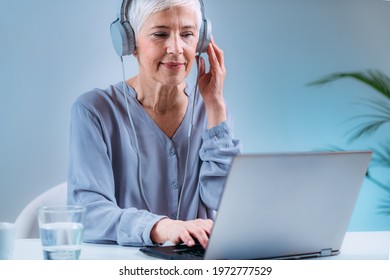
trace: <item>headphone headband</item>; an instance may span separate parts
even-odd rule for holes
[[[121,22],[127,21],[127,14],[131,1],[132,0],[124,0],[121,5],[120,16]]]
[[[123,0],[121,6],[120,12],[117,19],[112,23],[110,28],[111,36],[115,51],[120,56],[131,55],[134,51],[136,47],[135,40],[135,35],[132,27],[128,19],[128,11],[132,0]],[[205,10],[203,0],[199,0],[202,17],[201,25],[199,31],[199,39],[197,47],[196,52],[206,52],[209,43],[211,39],[211,23],[205,16]]]

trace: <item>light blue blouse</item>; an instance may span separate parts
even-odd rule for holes
[[[136,92],[127,84],[128,104],[130,113],[135,127],[141,160],[139,167],[137,159],[137,148],[134,141],[135,136],[131,128],[123,92],[123,81],[104,90],[95,89],[80,96],[74,104],[71,113],[70,150],[68,181],[68,203],[87,205],[84,234],[84,239],[88,242],[116,242],[121,245],[141,246],[154,244],[150,238],[150,232],[155,223],[164,217],[176,218],[180,193],[184,179],[186,159],[194,89],[187,87],[185,91],[189,98],[188,110],[181,124],[172,138],[167,137],[152,120],[136,99]],[[183,190],[179,219],[184,220],[199,218],[212,218],[212,210],[217,210],[226,177],[232,158],[240,152],[240,142],[232,138],[232,131],[226,121],[208,130],[204,103],[198,93],[194,111],[194,126],[192,131],[187,170],[186,183]],[[151,208],[150,210],[142,196],[137,175],[141,166],[143,191],[147,202]]]

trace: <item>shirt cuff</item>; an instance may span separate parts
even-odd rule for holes
[[[156,245],[151,239],[150,237],[151,231],[156,223],[161,220],[168,217],[164,216],[157,215],[152,218],[152,219],[148,221],[143,232],[143,238],[145,246],[152,246]]]
[[[215,137],[219,138],[223,137],[228,134],[230,134],[230,129],[226,121],[224,121],[219,124],[218,125],[206,130],[203,134],[202,137],[204,140],[212,139],[211,138]]]

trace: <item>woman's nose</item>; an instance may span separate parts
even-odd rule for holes
[[[182,54],[183,52],[183,43],[180,37],[181,36],[174,35],[172,36],[170,36],[167,41],[167,53],[172,54]]]

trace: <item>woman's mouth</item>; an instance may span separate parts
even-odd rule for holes
[[[171,70],[179,70],[186,65],[184,64],[186,63],[176,62],[162,62],[161,64],[165,67]]]

